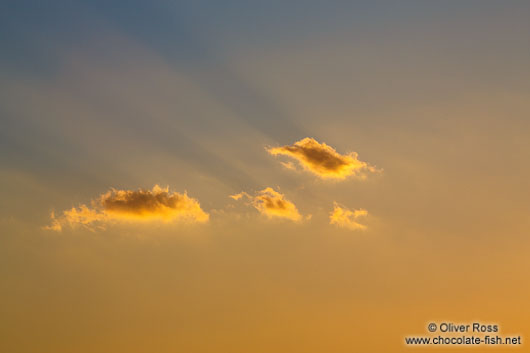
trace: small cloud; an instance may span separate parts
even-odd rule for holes
[[[99,228],[104,228],[107,223],[114,221],[130,221],[134,222],[153,221],[160,221],[167,222],[178,221],[200,223],[208,221],[209,215],[202,210],[198,201],[184,194],[173,192],[155,185],[152,190],[120,190],[112,189],[92,202],[92,208],[84,205],[64,211],[59,217],[53,211],[51,215],[51,224],[43,228],[60,232],[64,226],[74,227],[81,225],[90,229]]]
[[[237,194],[231,195],[229,195],[229,197],[237,201],[238,200],[239,200],[244,196],[249,197],[250,199],[250,194],[249,196],[246,192],[242,192]]]
[[[230,196],[235,199],[238,200],[245,196],[251,200],[252,206],[258,210],[262,214],[270,218],[283,218],[298,222],[302,220],[303,218],[294,203],[286,199],[284,195],[276,191],[270,187],[268,187],[258,192],[254,197],[244,192]]]
[[[281,165],[287,169],[292,170],[296,170],[296,169],[295,165],[291,162],[290,161],[288,162],[280,162]]]
[[[284,155],[296,159],[304,169],[313,173],[319,177],[325,179],[344,179],[349,176],[355,176],[361,178],[366,178],[365,172],[376,172],[377,169],[365,162],[358,160],[358,153],[352,152],[344,155],[340,154],[332,147],[324,143],[320,143],[314,139],[307,137],[293,144],[279,147],[267,148],[268,153],[272,155]],[[283,166],[289,169],[294,169],[293,164],[282,163]]]
[[[342,228],[346,228],[350,230],[365,230],[368,228],[366,226],[357,222],[358,218],[366,217],[369,213],[363,209],[354,210],[350,210],[344,207],[342,207],[337,203],[335,201],[333,210],[330,214],[330,224],[335,225]]]

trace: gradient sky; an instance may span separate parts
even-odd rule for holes
[[[0,351],[12,353],[115,353],[214,352],[218,353],[427,352],[433,349],[405,347],[403,336],[424,333],[427,322],[496,322],[504,334],[519,334],[530,339],[530,216],[530,3],[525,1],[347,1],[21,1],[3,1],[0,15]],[[339,158],[364,166],[338,178],[322,176],[309,164],[288,154],[306,137],[333,148]],[[139,200],[186,200],[185,217],[180,219],[180,210],[150,217],[153,206],[131,216],[123,194]],[[88,224],[68,223],[63,212],[85,205],[98,220]],[[50,229],[52,212],[64,222],[61,231]],[[331,211],[336,216],[351,223],[330,222]]]

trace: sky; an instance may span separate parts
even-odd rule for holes
[[[530,336],[530,258],[530,64],[530,3],[523,1],[203,1],[20,1],[3,1],[0,14],[0,351],[13,353],[164,352],[215,353],[428,352],[436,348],[405,346],[405,336],[425,335],[428,322],[498,323],[502,335]],[[525,351],[524,345],[496,351]]]

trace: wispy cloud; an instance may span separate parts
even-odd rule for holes
[[[169,192],[169,189],[155,185],[152,190],[121,190],[113,189],[101,195],[97,199],[93,200],[90,207],[84,204],[64,211],[58,216],[51,214],[51,224],[45,228],[51,230],[60,231],[66,226],[72,227],[83,226],[93,229],[98,228],[104,228],[107,223],[115,221],[129,221],[133,222],[154,221],[171,222],[178,221],[182,222],[201,223],[208,221],[209,215],[201,209],[199,202],[195,199],[189,197],[186,193],[182,194],[174,192]]]
[[[249,197],[247,198],[251,198],[251,197],[248,193],[244,192],[240,192],[240,193],[232,195],[229,195],[229,197],[237,201],[238,200],[239,200],[244,196]]]
[[[360,218],[365,217],[369,214],[367,211],[363,209],[351,210],[342,206],[335,202],[334,203],[334,208],[329,217],[330,219],[330,224],[343,228],[351,230],[366,230],[367,226],[359,223],[356,221]]]
[[[332,147],[324,143],[320,143],[314,139],[307,137],[291,145],[287,145],[279,147],[266,148],[271,155],[284,155],[296,159],[304,169],[313,173],[319,177],[325,179],[344,179],[349,176],[355,176],[361,178],[366,178],[366,172],[376,172],[377,169],[365,162],[359,160],[357,153],[353,152],[346,154],[340,154]],[[282,163],[286,168],[292,169],[292,164],[287,165]]]
[[[257,209],[262,214],[270,218],[280,218],[287,219],[298,222],[302,220],[303,218],[294,203],[286,199],[284,195],[276,191],[272,187],[268,187],[256,193],[256,196],[252,196],[245,192],[229,196],[235,200],[239,200],[244,196],[248,198],[253,207]]]

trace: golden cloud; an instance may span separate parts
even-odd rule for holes
[[[237,201],[238,200],[239,200],[244,196],[248,197],[246,198],[251,198],[251,196],[245,192],[242,192],[237,194],[231,195],[229,195],[229,197]]]
[[[64,211],[60,216],[56,217],[54,213],[50,214],[52,222],[46,229],[61,231],[65,225],[72,227],[80,225],[90,228],[94,226],[101,228],[107,223],[113,221],[161,221],[168,222],[177,221],[202,223],[208,221],[209,215],[202,210],[198,201],[184,194],[173,192],[155,185],[152,190],[120,190],[112,189],[92,202],[92,208],[84,205]]]
[[[369,213],[363,209],[353,210],[353,211],[341,206],[335,202],[333,211],[330,214],[330,224],[335,225],[339,227],[346,228],[350,230],[364,230],[368,228],[366,226],[357,222],[357,218],[366,217]]]
[[[251,204],[262,214],[270,218],[283,218],[298,222],[302,220],[302,217],[294,203],[286,199],[284,195],[276,191],[270,187],[268,187],[258,192],[254,197],[244,192],[234,195],[229,196],[235,200],[238,200],[245,196],[251,200]]]
[[[324,179],[344,179],[349,176],[355,176],[361,178],[366,178],[365,171],[376,172],[377,169],[365,162],[359,160],[357,153],[353,152],[344,155],[340,154],[332,147],[324,143],[320,143],[314,139],[307,137],[293,144],[279,147],[267,148],[268,153],[272,155],[284,155],[296,159],[304,169],[311,172]],[[292,165],[281,163],[287,168],[292,169]]]

